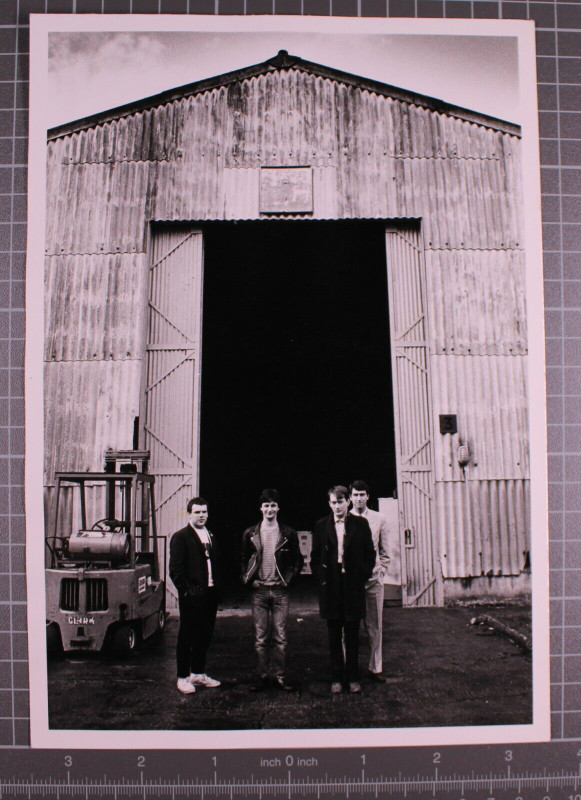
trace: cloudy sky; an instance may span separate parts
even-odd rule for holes
[[[455,35],[416,35],[375,33],[309,33],[293,31],[220,32],[168,31],[75,31],[49,33],[47,127],[57,125],[195,81],[264,61],[284,49],[307,60],[445,100],[452,103],[514,122],[520,122],[517,40],[513,36]]]

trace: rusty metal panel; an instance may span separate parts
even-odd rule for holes
[[[255,219],[260,217],[259,208],[259,188],[260,168],[236,169],[226,168],[223,173],[224,213],[225,219]],[[274,215],[268,215],[270,219]]]
[[[175,158],[177,143],[174,116],[178,104],[168,104],[157,108],[146,111],[74,133],[62,140],[65,144],[60,154],[60,161],[64,164],[82,164],[130,161],[157,161]]]
[[[523,250],[428,250],[426,252],[426,264],[432,351],[438,354],[473,355],[514,355],[527,353],[526,288],[525,258]]]
[[[432,391],[432,408],[436,426],[439,414],[457,414],[458,430],[457,434],[436,434],[434,438],[434,461],[437,481],[523,480],[530,476],[528,419],[527,358],[522,356],[431,356]],[[468,444],[470,451],[470,460],[464,470],[458,464],[457,450],[460,444]]]
[[[520,575],[527,566],[528,553],[530,549],[530,485],[528,480],[475,480],[463,482],[436,482],[435,495],[440,559],[443,576],[447,578],[463,578],[481,576]]]
[[[425,221],[424,237],[426,249],[514,249],[522,245],[520,198],[507,191],[510,171],[504,161],[476,159],[402,159],[395,160],[395,179],[388,211],[399,216],[420,217]]]
[[[390,316],[396,452],[403,582],[403,601],[405,605],[433,605],[437,599],[436,575],[434,569],[432,520],[433,484],[432,459],[432,440],[429,405],[430,401],[428,339],[425,293],[425,280],[420,232],[418,228],[403,227],[386,230],[387,264]]]
[[[315,208],[312,218],[379,218],[424,217],[427,247],[508,248],[520,241],[520,209],[515,198],[520,187],[519,138],[480,125],[299,70],[281,69],[180,99],[50,142],[55,175],[49,177],[49,196],[54,199],[56,215],[48,224],[48,252],[107,252],[143,250],[142,227],[146,218],[160,220],[253,219],[260,217],[253,190],[252,172],[262,166],[305,166],[334,169],[333,174],[324,173],[326,188],[315,183]],[[85,220],[83,237],[74,240],[68,225],[71,210]],[[95,203],[95,197],[109,198],[107,202]]]
[[[147,267],[145,256],[136,254],[120,255],[78,255],[54,256],[46,259],[45,287],[46,306],[45,311],[45,361],[68,361],[117,360],[140,358],[143,332],[142,300]]]
[[[314,218],[366,218],[431,217],[426,237],[433,247],[513,247],[520,239],[520,211],[511,191],[518,188],[518,138],[332,81],[292,71],[277,71],[180,101],[180,113],[173,116],[183,127],[177,130],[179,160],[158,165],[153,216],[157,219],[251,219],[260,217],[253,188],[252,170],[264,165],[334,167],[335,205],[319,201],[316,188]]]
[[[406,122],[407,136],[399,138],[395,152],[397,158],[428,158],[493,159],[498,160],[502,158],[502,133],[496,130],[424,108],[403,103],[399,101],[393,101],[401,125]]]
[[[51,255],[90,253],[144,252],[147,229],[146,211],[149,194],[149,164],[142,162],[118,162],[106,164],[83,164],[57,167],[57,180],[49,182],[51,190],[47,197],[47,228],[46,251]]]
[[[129,359],[121,361],[75,361],[46,363],[44,371],[45,436],[45,482],[52,485],[55,471],[100,471],[103,467],[104,452],[107,448],[122,449],[132,449],[133,441],[134,419],[139,413],[139,404],[141,369],[141,359]]]
[[[202,307],[202,271],[203,265],[202,234],[198,231],[179,229],[160,229],[154,233],[152,245],[152,263],[150,268],[148,340],[144,431],[146,448],[150,450],[150,473],[156,476],[156,506],[158,531],[168,536],[183,525],[186,502],[198,492],[198,465],[200,406]],[[174,587],[168,587],[171,596]]]

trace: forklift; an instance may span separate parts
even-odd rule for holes
[[[163,632],[166,620],[165,597],[167,554],[166,537],[157,536],[154,497],[154,476],[148,474],[149,451],[106,450],[104,472],[55,472],[55,496],[50,537],[46,538],[48,561],[46,572],[46,617],[47,651],[50,659],[71,653],[108,651],[117,656],[126,656],[143,642]],[[64,510],[70,509],[73,494],[77,496],[82,528],[58,535],[63,526]],[[104,517],[87,522],[88,491],[104,500]],[[163,548],[163,562],[161,566],[158,545]]]

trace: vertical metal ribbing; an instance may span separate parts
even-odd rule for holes
[[[428,370],[429,366],[424,281],[421,242],[419,229],[409,226],[387,230],[386,239],[395,407],[398,490],[400,501],[400,532],[402,543],[403,600],[406,605],[433,605],[436,601],[432,532],[432,457]],[[406,541],[406,530],[411,532],[411,541]]]
[[[184,524],[186,502],[198,491],[198,470],[202,293],[202,235],[199,231],[176,228],[154,233],[150,274],[149,315],[145,401],[144,441],[150,452],[150,472],[156,476],[157,487],[156,496],[157,524],[161,535],[169,535]],[[176,603],[172,594],[168,597],[170,608]]]

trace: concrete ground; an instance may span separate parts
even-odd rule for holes
[[[380,686],[364,678],[362,695],[330,695],[326,626],[311,604],[299,597],[291,606],[289,622],[289,677],[298,687],[292,694],[274,688],[258,693],[250,692],[254,667],[251,617],[246,602],[219,612],[206,672],[224,682],[219,689],[201,689],[188,697],[177,692],[175,678],[176,616],[170,618],[163,639],[147,644],[123,663],[100,656],[75,656],[49,664],[48,682],[50,726],[55,729],[117,729],[210,730],[272,728],[401,727],[524,724],[532,722],[532,681],[530,657],[503,635],[469,621],[483,612],[526,634],[530,633],[530,609],[516,606],[420,609],[386,608],[384,615],[384,673],[388,681]],[[367,648],[362,633],[360,655],[362,672],[365,676]]]

